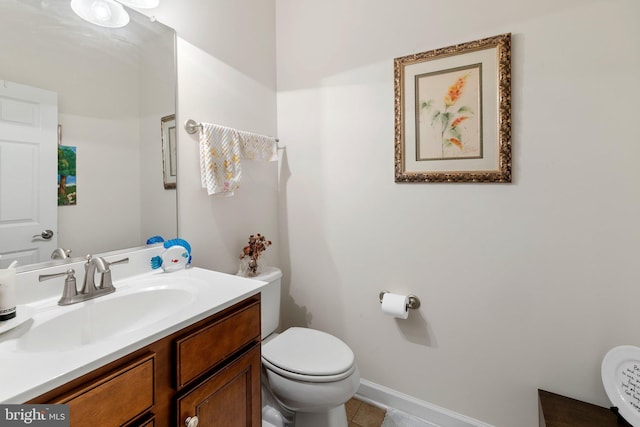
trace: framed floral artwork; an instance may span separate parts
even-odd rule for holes
[[[395,182],[511,182],[511,99],[510,33],[402,57],[394,59],[395,104]]]

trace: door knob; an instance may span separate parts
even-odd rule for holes
[[[40,238],[46,240],[48,240],[52,238],[54,234],[54,233],[52,230],[48,229],[46,230],[44,230],[41,234],[37,235],[34,235],[33,238]]]
[[[192,416],[194,417],[187,417],[185,421],[185,426],[188,427],[197,427],[198,425],[198,417],[196,416]]]

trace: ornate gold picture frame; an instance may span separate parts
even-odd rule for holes
[[[511,33],[397,58],[394,62],[395,100],[395,182],[511,182],[511,64],[510,57]]]

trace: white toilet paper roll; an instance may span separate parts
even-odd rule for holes
[[[408,313],[407,305],[409,302],[409,296],[405,295],[395,294],[387,292],[383,296],[381,306],[383,313],[398,318],[403,319],[407,319]]]

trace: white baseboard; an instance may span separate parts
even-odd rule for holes
[[[422,419],[435,427],[495,427],[490,425],[427,402],[420,400],[399,392],[364,379],[361,379],[360,386],[356,395],[357,398],[376,406],[384,408],[393,408]]]

